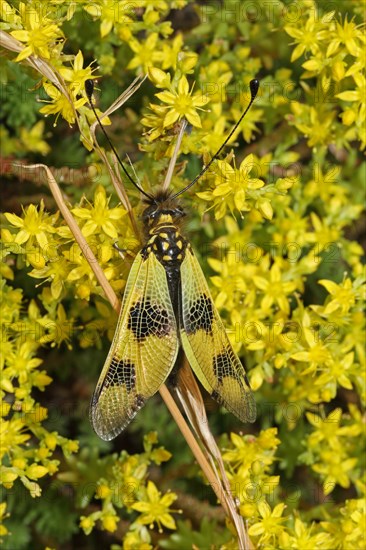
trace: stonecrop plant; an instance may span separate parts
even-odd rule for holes
[[[188,0],[0,1],[2,103],[1,326],[1,545],[5,549],[108,548],[115,550],[239,548],[236,534],[158,394],[137,415],[130,427],[111,443],[99,440],[88,422],[88,405],[114,333],[117,317],[93,271],[89,254],[91,250],[115,293],[122,296],[131,263],[141,246],[139,215],[142,209],[139,195],[126,178],[119,197],[112,184],[115,157],[97,129],[84,84],[93,79],[95,108],[128,170],[147,192],[156,191],[164,180],[182,120],[188,121],[170,188],[176,192],[188,184],[213,157],[250,100],[249,81],[259,79],[261,93],[209,171],[182,197],[187,215],[185,231],[195,249],[234,348],[243,361],[259,412],[255,424],[243,424],[213,401],[205,398],[210,427],[219,445],[233,497],[248,530],[248,548],[360,550],[366,546],[365,421],[364,233],[365,129],[365,28],[363,5],[357,0],[305,0],[198,2]],[[89,248],[82,249],[60,211],[39,163],[50,167],[67,206]],[[134,94],[119,108],[108,109],[137,76],[141,78]],[[104,147],[93,149],[95,131]]]

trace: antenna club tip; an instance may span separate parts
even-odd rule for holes
[[[250,86],[251,96],[252,100],[254,100],[258,92],[260,84],[258,79],[252,79],[249,84]]]
[[[85,89],[88,99],[90,100],[92,96],[94,89],[94,83],[92,79],[87,79],[85,82]]]

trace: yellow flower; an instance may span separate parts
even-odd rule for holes
[[[4,466],[2,466],[0,473],[0,483],[6,487],[7,489],[12,487],[14,481],[19,477],[18,472],[15,471],[15,468],[11,468]]]
[[[342,410],[339,408],[330,412],[328,416],[324,419],[317,415],[311,412],[307,412],[306,416],[311,425],[317,428],[308,436],[308,443],[310,447],[314,448],[323,441],[332,448],[336,449],[340,446],[339,435],[339,424],[342,417]]]
[[[162,64],[162,68],[165,70],[172,67],[175,71],[177,67],[178,55],[182,52],[183,42],[183,37],[181,33],[178,33],[175,37],[171,42],[164,41],[162,45],[161,58]]]
[[[48,215],[44,213],[44,204],[42,199],[38,210],[35,205],[31,204],[25,209],[23,211],[23,218],[11,213],[5,213],[5,216],[10,223],[19,229],[19,230],[15,238],[15,243],[19,244],[23,244],[30,240],[33,241],[35,239],[42,248],[47,246],[48,242],[48,238],[47,233],[53,233],[54,229],[52,225],[52,219]]]
[[[146,501],[140,501],[133,504],[132,508],[142,513],[137,521],[143,524],[149,524],[151,529],[155,521],[159,528],[159,532],[162,532],[162,525],[170,529],[175,529],[176,527],[174,519],[170,514],[169,506],[178,498],[175,494],[169,492],[162,496],[152,481],[149,481],[146,491]]]
[[[339,484],[341,487],[346,488],[350,487],[350,476],[358,461],[358,458],[350,458],[340,449],[335,454],[334,450],[326,449],[320,453],[320,462],[313,464],[312,469],[324,479],[323,483],[324,485],[323,489],[326,496],[334,490],[336,484]]]
[[[240,126],[233,135],[234,136],[241,131],[245,141],[249,143],[253,137],[254,132],[259,131],[257,128],[256,123],[263,123],[263,110],[255,107],[252,107],[247,113],[245,117]],[[240,108],[234,107],[231,110],[232,117],[234,121],[238,121],[243,112],[244,108],[242,104]]]
[[[199,93],[192,95],[192,89],[190,92],[187,77],[182,76],[178,84],[177,90],[159,92],[156,96],[165,103],[169,105],[168,109],[169,109],[164,118],[164,127],[170,126],[184,117],[194,126],[201,128],[202,127],[200,118],[196,110],[202,110],[202,107],[208,103],[209,98]]]
[[[351,279],[347,278],[343,283],[337,284],[330,280],[323,279],[318,282],[325,287],[332,297],[325,307],[324,311],[324,315],[329,315],[338,309],[342,315],[346,315],[355,303],[357,293],[353,287]]]
[[[309,139],[307,143],[309,147],[320,146],[320,145],[324,146],[333,140],[333,130],[335,115],[335,111],[320,111],[314,107],[294,101],[291,104],[291,109],[293,112],[294,116],[289,118],[289,121],[301,132]]]
[[[19,10],[22,18],[25,29],[12,31],[11,35],[18,40],[26,44],[25,48],[17,56],[16,61],[20,61],[32,55],[40,56],[46,59],[50,59],[52,51],[56,41],[64,37],[60,28],[45,17],[41,17],[37,10],[37,3],[30,9],[27,5],[21,2],[19,6]],[[43,6],[39,4],[38,9],[43,11]]]
[[[3,503],[0,503],[0,540],[2,543],[1,537],[6,535],[8,534],[8,530],[4,524],[3,525],[3,520],[7,517],[6,510],[7,505],[4,501]]]
[[[67,440],[62,446],[63,449],[66,455],[70,453],[74,453],[78,452],[79,448],[79,442],[76,440]]]
[[[353,385],[350,378],[351,375],[356,375],[358,368],[354,361],[354,353],[351,352],[343,356],[340,354],[330,363],[329,367],[319,377],[316,381],[316,386],[324,387],[338,384],[339,385],[349,390],[353,390]],[[334,389],[334,395],[336,391],[336,386]]]
[[[198,197],[206,201],[213,201],[215,209],[215,219],[221,219],[225,215],[228,207],[232,213],[236,210],[240,212],[250,210],[250,203],[248,199],[252,199],[265,217],[272,218],[272,209],[268,200],[262,199],[260,190],[264,185],[264,181],[258,178],[249,176],[254,166],[254,156],[250,153],[241,163],[239,169],[233,168],[227,161],[217,161],[215,172],[214,186],[213,190],[197,193]]]
[[[353,548],[357,546],[362,547],[365,541],[365,533],[366,503],[364,497],[359,499],[354,499],[346,501],[346,506],[340,510],[344,517],[342,524],[342,530],[345,534],[345,541],[352,544]]]
[[[34,480],[42,477],[48,473],[48,469],[45,467],[41,465],[34,463],[27,468],[26,473],[27,477]]]
[[[262,519],[252,525],[249,529],[249,536],[260,536],[259,543],[261,545],[275,539],[276,536],[280,534],[283,528],[282,529],[281,523],[287,518],[281,517],[285,507],[284,503],[277,504],[272,511],[267,502],[263,501],[258,504],[258,510]]]
[[[350,102],[356,102],[356,107],[358,119],[361,124],[365,120],[366,114],[366,79],[364,75],[360,73],[352,75],[355,82],[355,87],[354,89],[342,92],[336,95],[339,99]]]
[[[21,25],[21,17],[16,13],[16,9],[7,2],[5,0],[1,0],[0,6],[1,18],[4,21],[8,23],[13,27],[20,27]]]
[[[58,436],[57,432],[52,432],[47,435],[44,440],[45,444],[46,445],[48,449],[53,450],[55,449],[58,441],[57,434]]]
[[[45,371],[35,371],[30,378],[31,378],[31,381],[32,385],[36,387],[42,391],[44,390],[46,385],[48,385],[52,382],[52,378],[47,375]]]
[[[97,488],[96,493],[96,497],[102,499],[108,498],[111,494],[111,489],[104,483],[100,483]]]
[[[225,116],[221,115],[221,104],[212,104],[210,110],[214,115],[214,121],[210,121],[213,127],[209,129],[209,133],[208,133],[203,137],[202,142],[206,145],[207,151],[213,154],[220,148],[223,142],[223,137],[226,132],[226,125],[227,121]],[[234,136],[229,140],[228,145],[234,141]],[[206,131],[208,130],[206,126]]]
[[[309,422],[315,429],[307,438],[308,445],[314,450],[318,447],[321,448],[322,442],[326,442],[328,446],[336,450],[342,447],[343,443],[341,439],[341,436],[350,438],[359,436],[362,431],[362,419],[357,423],[340,427],[340,423],[342,419],[342,412],[339,408],[330,412],[328,416],[324,419],[313,413],[307,411],[306,416]]]
[[[6,367],[4,371],[4,376],[7,376],[11,378],[16,377],[21,385],[27,382],[33,369],[35,369],[42,363],[42,359],[33,357],[36,346],[34,343],[29,340],[22,343],[21,339],[17,339],[17,348],[6,360]]]
[[[327,51],[327,57],[335,54],[338,49],[340,44],[343,43],[346,47],[348,51],[352,56],[357,57],[364,43],[364,36],[362,26],[356,25],[354,21],[348,22],[346,15],[346,18],[343,24],[336,21],[336,28],[334,32],[335,37],[329,44]]]
[[[25,469],[27,466],[27,460],[24,458],[15,458],[12,462],[12,466],[15,468],[22,470],[26,470]]]
[[[304,375],[308,374],[316,370],[319,365],[323,367],[329,367],[333,360],[332,356],[326,344],[325,345],[322,341],[318,341],[318,337],[314,331],[312,342],[309,342],[310,338],[306,338],[309,344],[309,348],[302,351],[296,352],[291,355],[291,358],[297,361],[309,363],[309,367],[301,373]]]
[[[130,531],[124,536],[123,543],[123,550],[152,550],[153,546],[148,543],[146,539],[150,540],[148,531],[146,533],[146,527],[141,526],[141,532],[137,530]]]
[[[238,300],[241,300],[243,303],[244,307],[253,306],[253,296],[248,289],[248,282],[256,271],[256,266],[250,265],[243,265],[245,264],[237,259],[241,251],[234,250],[234,252],[228,249],[226,256],[221,261],[215,258],[209,258],[208,262],[211,268],[220,274],[210,278],[214,286],[218,289],[218,293],[215,299],[216,306],[219,310],[223,308],[230,312],[234,311],[238,306]]]
[[[314,522],[310,526],[306,524],[299,518],[295,518],[294,531],[294,535],[290,539],[290,544],[286,547],[298,550],[310,550],[319,548],[329,548],[334,547],[332,544],[332,540],[331,536],[327,533],[322,532],[320,533],[312,533],[313,529],[317,526]]]
[[[24,433],[24,431],[26,428],[24,422],[20,419],[12,419],[8,421],[2,421],[0,428],[0,459],[6,454],[14,452],[17,450],[21,449],[21,445],[31,437],[30,434]]]
[[[38,424],[43,421],[47,419],[48,415],[48,409],[39,405],[37,402],[34,406],[32,402],[32,408],[33,409],[29,410],[29,406],[25,401],[22,405],[23,410],[25,414],[24,417],[25,421],[28,426],[34,427],[34,424]]]
[[[86,535],[90,534],[94,526],[95,522],[93,518],[91,517],[81,516],[80,521],[80,527],[82,528]]]
[[[201,66],[201,78],[200,80],[211,100],[212,104],[217,104],[221,107],[228,103],[227,95],[228,85],[233,77],[232,66],[221,58],[216,58],[216,54],[211,62]],[[220,146],[222,142],[222,135],[221,138]],[[208,44],[207,48],[211,48]],[[235,140],[235,135],[233,137]]]
[[[296,283],[293,281],[286,281],[286,275],[281,274],[281,271],[278,263],[274,263],[270,269],[267,278],[260,276],[254,276],[253,281],[256,287],[263,291],[264,295],[261,301],[261,307],[264,311],[268,311],[273,304],[277,304],[281,311],[288,315],[290,311],[290,308],[287,296],[293,293],[296,288]]]
[[[309,17],[304,24],[300,24],[296,26],[288,25],[284,27],[285,31],[293,38],[295,39],[294,43],[297,44],[292,53],[291,60],[293,62],[306,52],[309,51],[314,55],[320,51],[320,42],[326,38],[325,26],[319,18]]]
[[[70,82],[70,88],[75,95],[75,96],[83,92],[85,87],[85,80],[97,78],[92,76],[92,70],[91,66],[86,67],[88,68],[83,68],[84,58],[80,49],[78,53],[75,57],[72,69],[64,67],[60,68],[60,72],[64,79],[68,82]]]
[[[130,4],[129,2],[112,0],[99,0],[95,2],[86,3],[82,8],[93,17],[101,19],[100,30],[101,36],[102,38],[109,34],[116,23],[119,23],[127,26],[132,23],[132,19],[128,15],[129,11],[133,11],[134,4]]]
[[[119,520],[118,516],[110,514],[105,514],[102,519],[102,523],[103,527],[106,531],[113,532],[117,529],[117,524]]]
[[[160,56],[157,46],[158,37],[158,33],[153,33],[148,36],[147,41],[139,41],[135,39],[130,39],[129,44],[130,48],[135,52],[135,56],[131,60],[127,66],[127,69],[132,69],[139,68],[147,74],[149,67],[153,66]]]
[[[69,98],[67,97],[52,84],[45,82],[43,85],[46,92],[51,98],[52,100],[49,104],[41,108],[40,112],[46,115],[53,114],[57,114],[56,120],[61,115],[69,124],[73,124],[75,121],[75,111],[86,103],[86,99],[82,97],[76,100],[75,93],[71,93],[73,102],[72,104]]]
[[[67,345],[68,349],[71,349],[71,344],[70,342],[72,338],[74,329],[74,319],[66,314],[64,307],[60,303],[57,308],[56,317],[52,321],[46,316],[37,320],[37,321],[43,330],[43,335],[38,339],[41,344],[51,343],[51,347],[60,346],[63,342]]]
[[[317,243],[316,250],[317,253],[323,252],[323,250],[328,251],[328,246],[340,241],[341,230],[339,226],[334,224],[330,224],[328,220],[319,218],[315,213],[316,212],[311,212],[310,216],[314,231],[315,242]],[[331,249],[331,253],[332,253],[334,249]]]
[[[61,257],[60,259],[56,260],[54,259],[50,262],[44,267],[40,269],[34,269],[29,273],[32,277],[40,279],[45,278],[51,281],[51,287],[50,287],[52,298],[57,299],[59,298],[64,287],[65,282],[70,271],[70,265],[65,258]]]
[[[95,290],[97,284],[95,277],[88,261],[83,254],[80,248],[72,246],[69,251],[65,252],[66,258],[77,266],[70,270],[67,276],[67,281],[77,282],[76,290],[76,294],[80,297],[88,300],[91,292]],[[110,243],[108,244],[98,245],[98,260],[100,265],[104,267],[105,274],[108,280],[112,280],[114,285],[119,280],[120,274],[111,266],[106,263],[110,260],[112,253],[112,248]]]
[[[118,238],[118,233],[116,229],[116,222],[120,220],[126,213],[125,209],[121,207],[117,207],[110,209],[108,207],[109,199],[107,199],[105,190],[102,186],[98,186],[95,192],[94,199],[94,205],[89,208],[75,208],[71,211],[76,216],[86,221],[82,228],[82,232],[85,237],[92,235],[95,232],[100,229],[107,235],[113,239]]]
[[[20,139],[28,151],[37,152],[41,153],[42,155],[46,155],[51,149],[47,142],[42,139],[44,131],[44,121],[40,120],[29,130],[23,126],[20,130]]]
[[[260,458],[262,465],[262,469],[264,469],[272,463],[272,454],[274,454],[276,447],[279,445],[280,441],[277,437],[277,428],[270,428],[266,430],[262,430],[259,436],[255,438],[252,436],[243,436],[233,433],[230,434],[230,438],[233,448],[226,451],[223,455],[223,460],[229,462],[233,469],[241,468],[248,471],[254,461]]]
[[[148,138],[149,142],[153,141],[163,134],[165,130],[164,129],[165,106],[150,104],[151,112],[146,115],[141,119],[141,123],[145,126],[151,128],[148,132]]]

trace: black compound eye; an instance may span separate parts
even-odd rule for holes
[[[152,208],[148,208],[143,214],[143,220],[145,223],[147,222],[155,219],[157,215],[157,210]]]

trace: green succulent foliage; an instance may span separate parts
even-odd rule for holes
[[[194,545],[198,548],[219,548],[229,542],[230,538],[227,531],[222,531],[215,521],[211,521],[207,518],[203,518],[199,531],[192,529],[192,526],[186,521],[177,521],[177,531],[172,534],[169,538],[160,542],[160,547],[169,550],[189,550]]]
[[[30,128],[35,124],[38,119],[39,105],[36,100],[36,93],[35,88],[38,82],[24,71],[20,65],[6,61],[2,67],[2,79],[1,83],[3,91],[2,104],[2,110],[5,124],[14,131],[19,130],[21,127]],[[33,100],[29,102],[29,96],[33,96]]]
[[[11,518],[7,524],[12,536],[5,539],[2,547],[8,549],[17,548],[18,550],[36,548],[35,540],[36,536],[45,543],[49,540],[57,540],[61,544],[67,543],[78,530],[78,515],[75,510],[70,510],[70,500],[67,494],[68,488],[63,484],[55,483],[44,487],[43,496],[35,507],[33,498],[22,488],[21,484],[14,485],[13,491],[8,500],[8,508]]]

